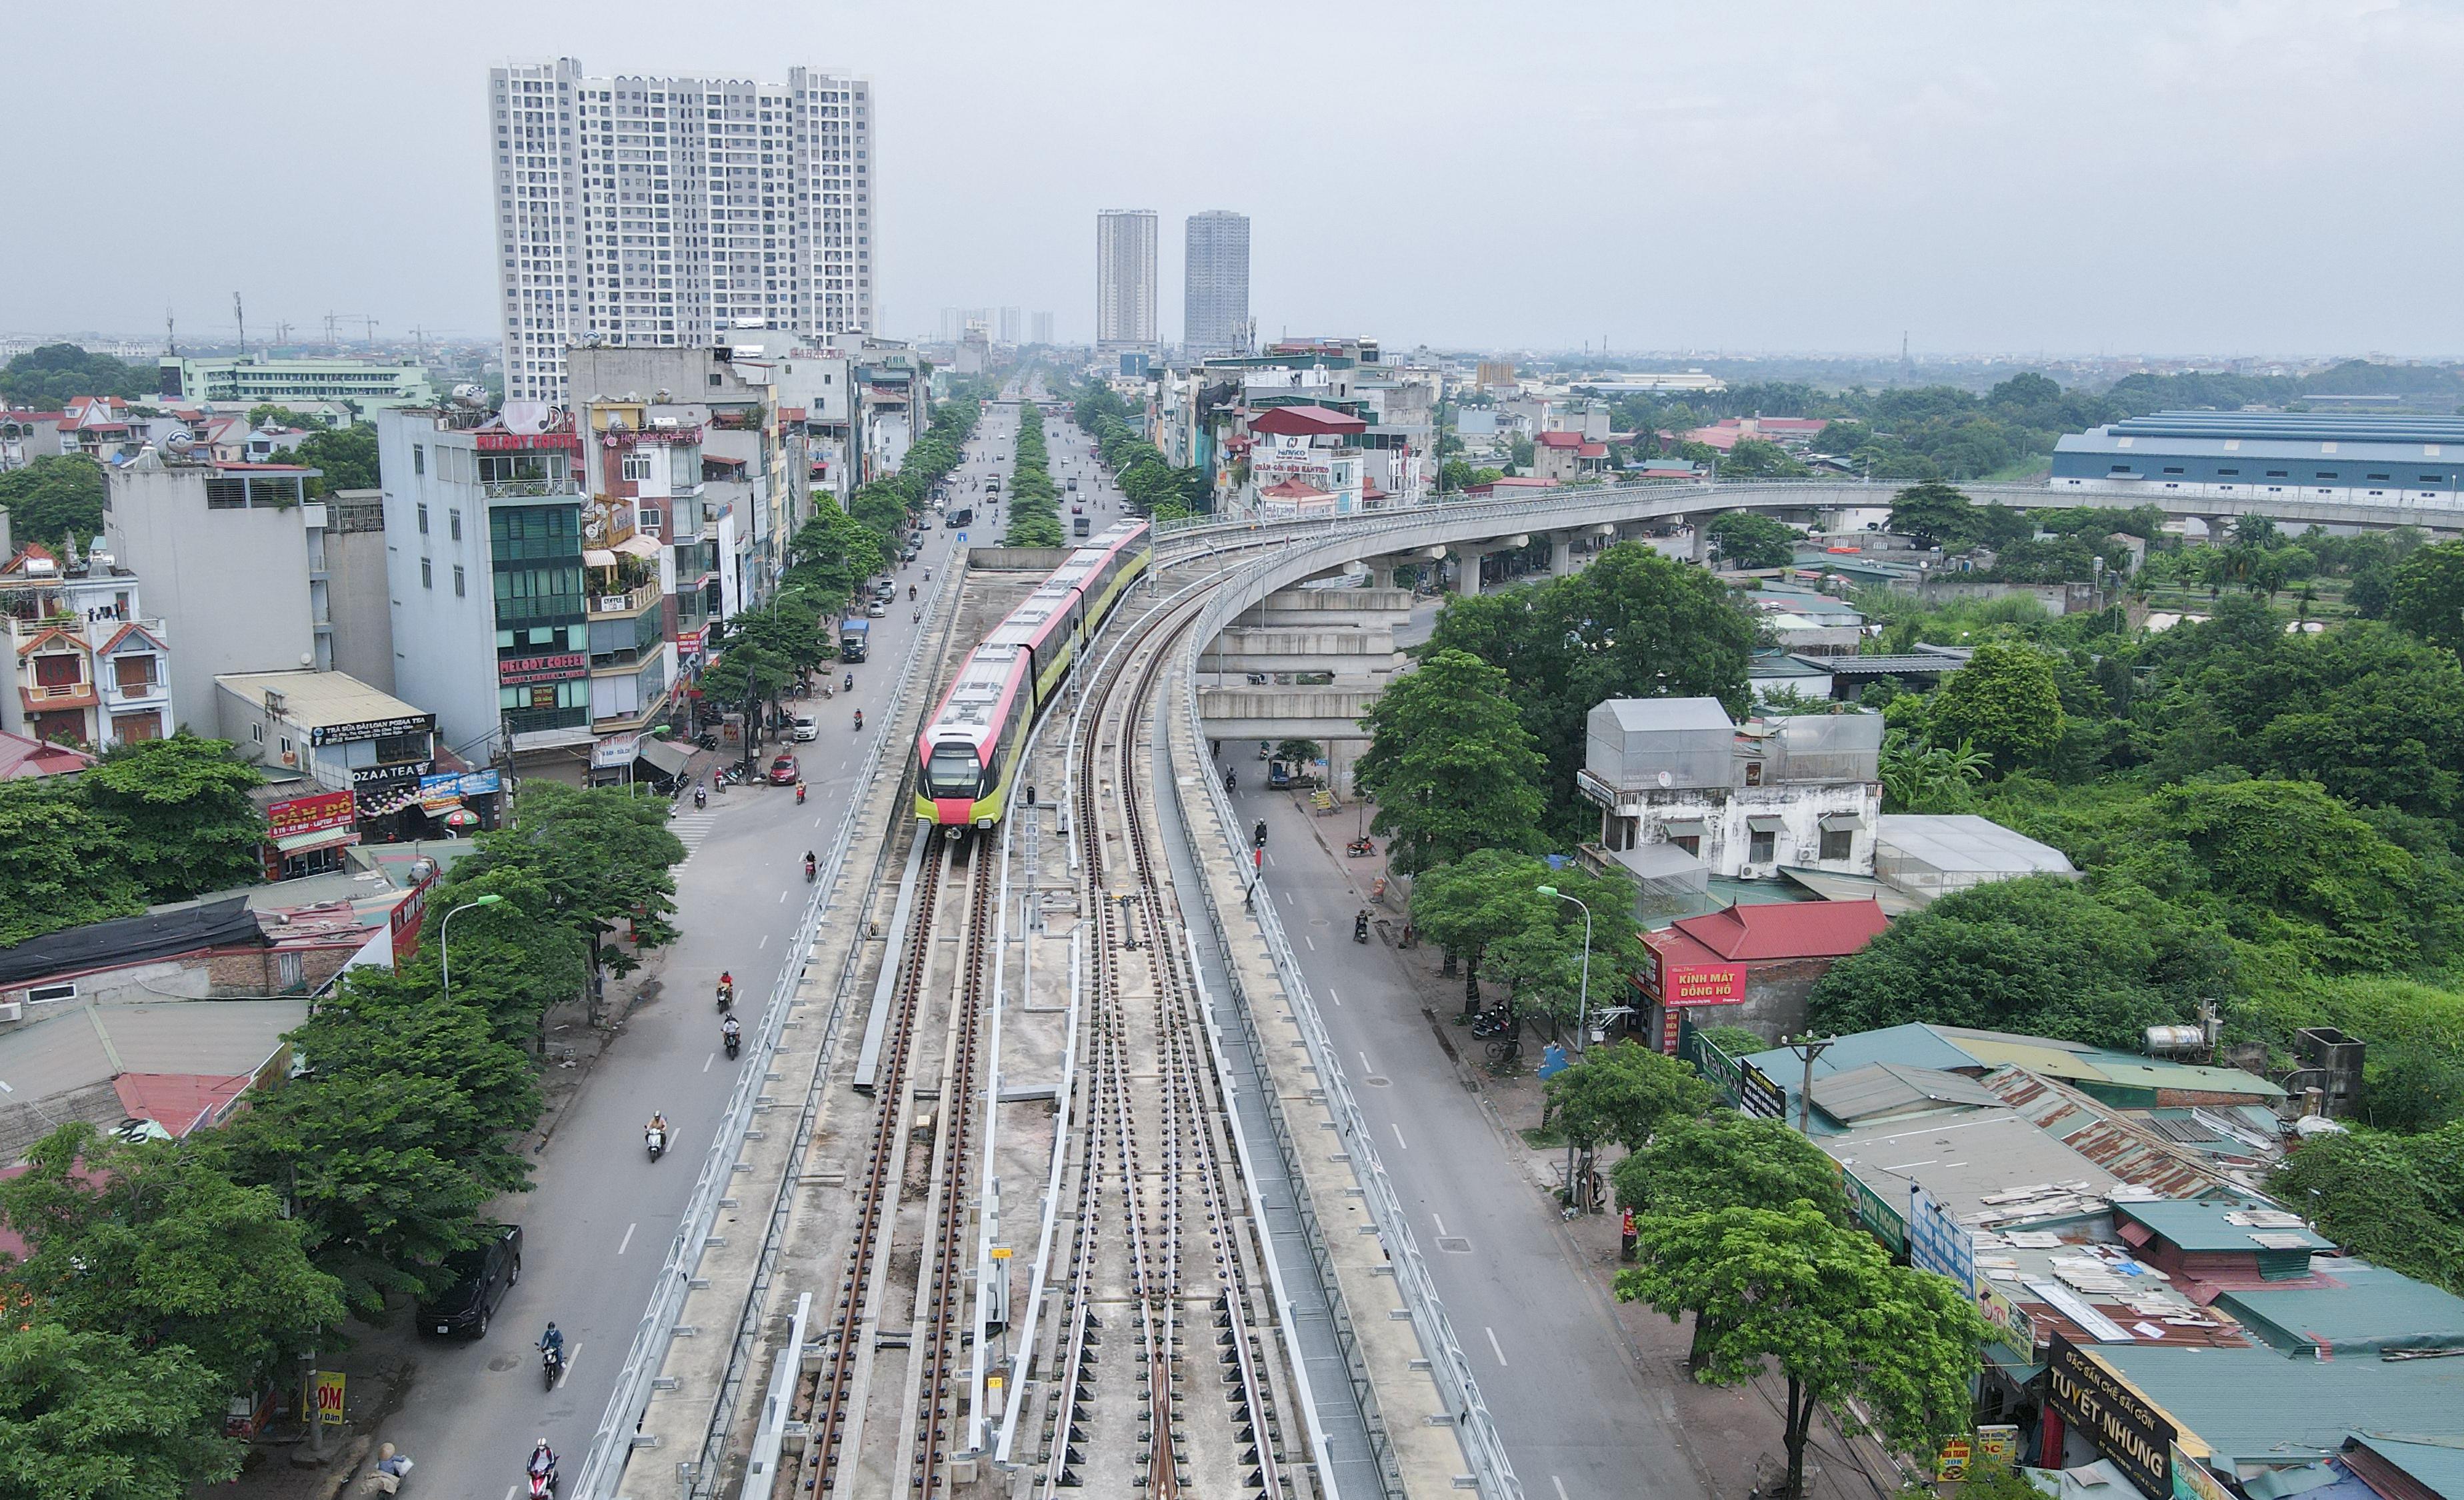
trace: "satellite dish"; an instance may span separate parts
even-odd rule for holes
[[[546,430],[552,408],[546,403],[534,400],[519,400],[506,402],[498,417],[508,431],[524,434],[538,434]]]
[[[1657,774],[1658,784],[1664,789],[1673,785],[1673,775],[1668,771],[1663,769]]]

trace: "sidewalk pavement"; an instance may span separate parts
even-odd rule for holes
[[[1620,1251],[1620,1216],[1613,1210],[1562,1220],[1558,1233],[1568,1263],[1585,1273],[1590,1290],[1625,1331],[1635,1366],[1688,1435],[1696,1468],[1709,1477],[1722,1500],[1742,1500],[1766,1491],[1786,1473],[1780,1429],[1786,1380],[1772,1374],[1733,1389],[1698,1383],[1686,1370],[1691,1329],[1639,1303],[1616,1302],[1614,1290]],[[1464,1005],[1462,975],[1442,975],[1443,952],[1431,944],[1392,949],[1398,967],[1419,991],[1432,1034],[1521,1170],[1543,1211],[1558,1214],[1565,1168],[1563,1146],[1532,1146],[1522,1133],[1541,1125],[1546,1089],[1533,1072],[1546,1038],[1531,1038],[1522,1061],[1495,1073],[1455,1018]],[[1831,1413],[1818,1420],[1807,1459],[1811,1500],[1892,1500],[1903,1483],[1889,1454],[1869,1438],[1844,1438]],[[1382,839],[1377,858],[1346,857],[1344,848],[1358,825],[1357,805],[1341,805],[1308,821],[1329,860],[1347,871],[1358,901],[1378,914],[1380,935],[1391,947],[1403,930],[1405,911],[1400,883],[1389,872]],[[1603,1177],[1622,1152],[1612,1146],[1595,1162]],[[1294,792],[1295,806],[1311,812],[1307,792]],[[1484,1005],[1503,993],[1484,983]]]

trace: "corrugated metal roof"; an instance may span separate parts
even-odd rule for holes
[[[2171,1199],[2190,1199],[2229,1193],[2238,1199],[2257,1184],[2241,1180],[2195,1151],[2167,1143],[2152,1132],[2142,1129],[2107,1106],[2055,1080],[2016,1067],[2004,1066],[1982,1077],[1982,1086],[2019,1112],[2035,1125],[2123,1180]]]
[[[2186,1252],[2255,1253],[2262,1249],[2301,1247],[2313,1250],[2334,1250],[2336,1245],[2298,1223],[2255,1224],[2233,1223],[2233,1216],[2283,1214],[2272,1204],[2244,1204],[2228,1202],[2191,1202],[2168,1201],[2117,1205],[2117,1211],[2136,1221]],[[2281,1237],[2285,1243],[2272,1243],[2261,1236]]]
[[[1922,815],[1902,813],[1881,815],[1877,841],[1895,852],[1919,859],[1938,870],[2023,873],[2043,872],[2076,874],[2072,862],[2057,849],[1978,815]]]
[[[2464,1350],[2464,1301],[2438,1288],[2361,1261],[2333,1261],[2321,1268],[2336,1285],[2231,1290],[2214,1299],[2275,1347],[2297,1353],[2322,1352],[2332,1356],[2379,1354],[2393,1351]]]
[[[1609,710],[1620,729],[1645,731],[1728,729],[1735,727],[1725,707],[1716,697],[1667,697],[1660,698],[1611,698],[1597,706]]]
[[[2452,1441],[2442,1443],[2415,1442],[2369,1433],[2358,1434],[2354,1441],[2374,1452],[2434,1493],[2452,1500],[2464,1496],[2464,1445]]]
[[[1813,1104],[1838,1120],[1852,1122],[1928,1105],[1944,1106],[1998,1107],[2001,1101],[1969,1078],[1944,1070],[1881,1063],[1815,1080],[1812,1092]]]
[[[2322,1458],[2337,1451],[2350,1433],[2393,1432],[2430,1441],[2464,1441],[2464,1359],[2330,1360],[2289,1359],[2273,1349],[2201,1349],[2135,1344],[2101,1347],[2095,1352],[2148,1400],[2167,1410],[2194,1439],[2211,1447],[2224,1463],[2280,1467]]]

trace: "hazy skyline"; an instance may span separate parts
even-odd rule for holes
[[[2464,352],[2464,309],[2438,296],[2455,229],[2464,3],[1827,4],[1309,7],[1268,0],[1235,11],[1136,4],[827,5],[756,12],[635,3],[484,7],[449,1],[408,9],[244,4],[214,10],[143,7],[100,32],[80,11],[35,8],[11,20],[11,93],[44,166],[0,227],[0,330],[157,331],[167,304],[192,338],[230,338],[231,293],[246,295],[252,336],[374,315],[382,335],[496,333],[483,92],[491,63],[578,54],[595,70],[775,77],[799,60],[869,77],[877,89],[881,333],[929,337],[944,304],[1052,307],[1060,339],[1092,337],[1097,210],[1148,206],[1173,247],[1189,212],[1223,207],[1252,218],[1252,306],[1260,333],[1365,333],[1395,346],[1859,351],[1998,352],[2431,356]],[[1181,256],[1159,255],[1163,337],[1180,337]]]

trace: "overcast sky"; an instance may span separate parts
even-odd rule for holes
[[[174,5],[141,0],[102,20],[77,6],[12,6],[1,53],[19,182],[0,221],[0,331],[159,331],[166,305],[198,336],[229,338],[232,291],[246,294],[252,335],[338,312],[376,316],[382,329],[495,333],[483,86],[492,62],[575,55],[589,71],[781,77],[793,62],[854,70],[876,83],[881,331],[930,335],[945,303],[1052,309],[1062,338],[1092,335],[1094,211],[1124,206],[1159,210],[1162,332],[1178,336],[1182,218],[1220,206],[1253,216],[1253,309],[1262,334],[1360,333],[1398,346],[1835,351],[1965,352],[2442,355],[2464,351],[2464,298],[2453,295],[2464,204],[2464,4],[2317,0],[1939,3],[1384,3],[1030,0],[715,5],[627,0]]]

